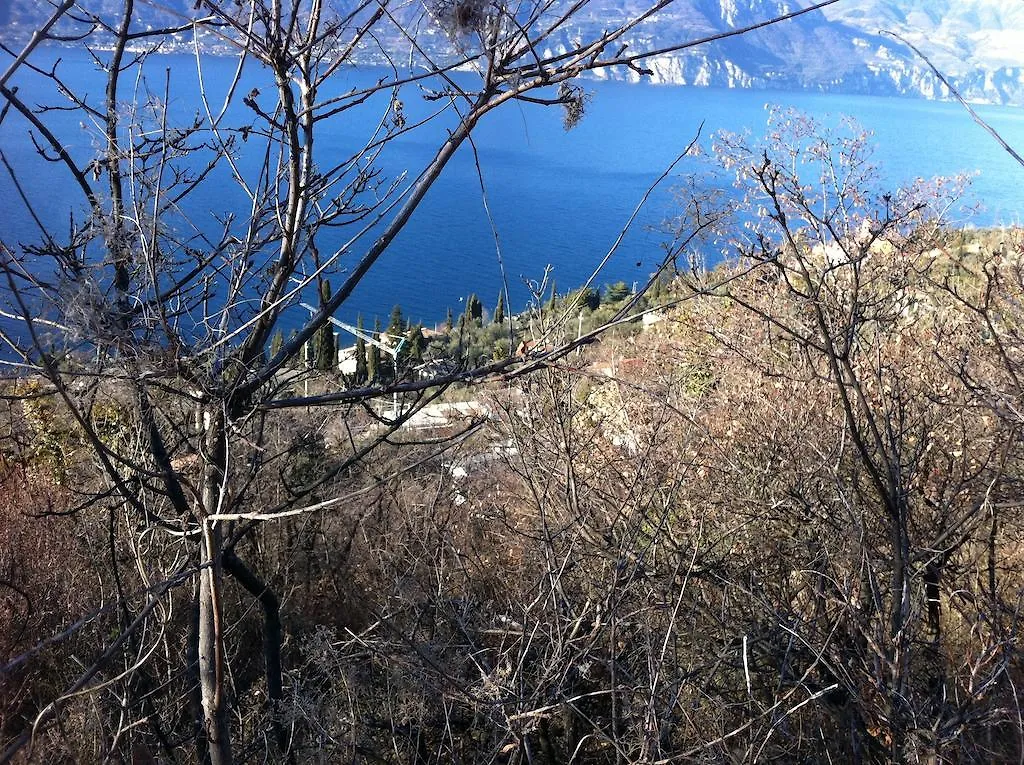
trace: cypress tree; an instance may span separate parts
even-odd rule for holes
[[[494,323],[499,324],[503,323],[505,318],[504,309],[504,291],[500,291],[496,302],[493,314],[493,319]]]
[[[291,369],[296,367],[296,355],[291,355],[288,360],[288,365]],[[294,329],[290,331],[288,338],[288,342],[289,344],[296,339],[297,332]]]
[[[556,284],[554,280],[552,280],[550,295],[549,302],[548,300],[547,309],[552,312],[556,307],[557,295],[557,291]]]
[[[379,380],[381,375],[381,353],[378,346],[371,344],[368,349],[367,370],[367,374],[369,382],[375,382]],[[380,340],[381,327],[379,319],[375,319],[374,339]]]
[[[457,341],[454,348],[455,358],[461,362],[465,359],[466,342],[469,338],[466,338],[467,318],[465,312],[459,315],[458,324]]]
[[[447,333],[451,333],[454,327],[453,313],[450,305],[447,310],[446,329]]]
[[[338,340],[336,335],[332,326],[328,325],[321,329],[321,341],[318,350],[318,368],[322,371],[336,371],[338,364]]]
[[[315,365],[318,370],[329,371],[337,368],[338,346],[333,327],[329,321],[317,331],[315,347]],[[331,286],[329,280],[323,280],[320,285],[320,291],[321,307],[331,300]]]
[[[596,289],[588,287],[580,292],[580,302],[582,306],[591,311],[597,310],[600,305],[600,294]]]
[[[283,347],[284,342],[284,338],[282,330],[279,327],[272,337],[269,352],[271,358],[275,357],[280,352]]]
[[[662,304],[667,296],[667,284],[663,276],[659,275],[652,286],[652,300],[657,304]]]
[[[427,344],[426,339],[423,333],[421,324],[417,324],[408,333],[406,341],[407,356],[410,361],[415,362],[421,362],[423,359],[423,354],[426,349]]]
[[[355,350],[355,357],[356,365],[354,375],[354,380],[357,385],[362,385],[368,380],[368,371],[367,348],[366,343],[363,337],[357,335]],[[364,328],[361,313],[357,318],[357,329],[363,332]]]
[[[389,354],[388,360],[385,360],[385,365],[390,371],[392,379],[397,379],[400,369],[405,363],[408,357],[408,344],[402,342],[407,332],[407,325],[404,319],[400,305],[395,305],[392,311],[388,327],[386,331],[387,337],[386,344],[393,347],[401,343],[401,347],[397,355]]]
[[[467,322],[474,321],[479,324],[482,320],[483,310],[483,305],[476,294],[472,294],[467,298],[466,305],[465,314]]]
[[[400,305],[396,304],[392,310],[389,324],[387,330],[387,334],[397,337],[402,337],[406,331],[406,326]]]

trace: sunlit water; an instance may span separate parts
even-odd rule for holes
[[[976,173],[970,195],[984,207],[970,224],[1018,223],[1024,206],[1024,173],[959,105],[915,100],[775,92],[719,90],[593,82],[585,84],[591,95],[585,120],[569,133],[563,129],[560,110],[513,103],[485,117],[474,138],[498,244],[486,215],[471,147],[463,147],[398,239],[338,314],[343,319],[386,317],[394,304],[401,304],[407,318],[432,323],[442,320],[449,306],[459,313],[462,299],[475,292],[492,308],[505,277],[516,308],[529,300],[528,280],[539,281],[548,265],[561,292],[584,282],[607,252],[646,190],[702,128],[705,138],[719,130],[764,132],[769,102],[799,109],[828,122],[849,114],[874,134],[882,182],[893,187],[922,176]],[[700,166],[686,159],[647,204],[597,279],[598,284],[621,280],[631,283],[645,279],[659,262],[665,237],[660,224],[674,213],[671,189]],[[70,208],[83,203],[61,168],[40,161],[25,136],[25,121],[10,113],[0,128],[0,148],[22,177],[24,188],[49,225],[66,225]],[[171,114],[183,118],[197,111],[195,60],[183,54],[151,58],[147,69],[149,88],[162,94],[164,71],[170,69]],[[386,177],[420,169],[430,159],[447,121],[399,138],[383,159]],[[371,130],[370,116],[388,105],[381,98],[360,114],[324,125],[319,138],[319,162],[328,164]],[[215,228],[214,213],[245,212],[242,197],[222,175],[192,200],[190,208],[196,226]],[[0,239],[8,243],[37,241],[38,235],[5,170],[0,178],[5,211],[0,222]],[[54,114],[60,133],[77,158],[95,152],[96,132],[83,128],[82,114]],[[1024,149],[1024,110],[981,106],[979,110],[1018,150]],[[83,51],[60,51],[70,65],[62,69],[70,83],[100,96],[100,76]],[[211,57],[203,61],[207,92],[215,97],[223,92],[235,62]],[[409,122],[437,107],[408,87],[402,95]],[[346,71],[337,90],[370,83],[386,72]],[[254,84],[272,91],[272,85],[249,73],[238,90],[244,95]],[[320,242],[320,251],[329,252],[351,234],[339,233]],[[41,86],[28,79],[21,81],[23,95]],[[369,244],[369,239],[354,248],[357,255]],[[125,98],[134,83],[125,78]],[[299,308],[290,321],[302,318]]]

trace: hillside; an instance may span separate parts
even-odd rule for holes
[[[647,61],[653,82],[729,88],[773,88],[933,98],[947,96],[925,64],[896,39],[881,34],[882,30],[895,32],[921,48],[972,101],[1024,105],[1024,62],[1020,53],[1024,39],[1024,4],[981,0],[870,0],[856,3],[840,3],[766,29]],[[810,3],[785,0],[678,0],[627,38],[631,50],[655,49],[678,39],[696,39],[752,25]],[[565,50],[574,39],[586,38],[636,13],[644,4],[629,0],[597,0],[580,13],[569,27],[550,39],[549,51]],[[16,0],[0,6],[0,36],[9,41],[24,40],[48,14],[45,6],[32,0]],[[392,9],[396,19],[409,28],[419,26],[424,51],[434,59],[451,50],[448,38],[431,22],[430,5],[418,2]],[[168,0],[160,3],[137,4],[138,23],[145,28],[179,23],[198,14],[190,0]],[[396,30],[392,36],[378,39],[382,49],[392,53],[408,48],[404,36]],[[81,5],[99,14],[120,6],[117,0],[84,0]],[[635,70],[603,71],[603,76],[620,79],[638,79]],[[362,58],[367,63],[383,63],[381,49],[363,51]],[[345,0],[332,0],[331,5],[340,16],[356,7]],[[203,42],[209,50],[218,50],[219,40],[212,35]],[[181,44],[189,43],[190,33],[181,34]]]
[[[259,55],[275,86],[233,78],[220,108],[207,86],[170,95],[170,66],[190,67],[187,55],[124,58],[104,52],[119,19],[72,19],[58,31],[96,56],[29,50],[5,82],[0,176],[10,177],[0,251],[0,763],[188,763],[590,765],[694,763],[962,763],[1024,761],[1022,618],[1024,614],[1024,232],[962,230],[964,177],[893,183],[861,127],[770,107],[764,135],[720,132],[688,150],[671,208],[635,268],[656,278],[595,289],[620,245],[575,248],[594,275],[585,286],[559,293],[550,267],[528,282],[529,309],[512,315],[517,245],[492,210],[542,234],[622,220],[610,200],[591,205],[576,221],[549,178],[572,175],[581,199],[586,163],[614,165],[613,185],[647,173],[644,134],[607,122],[638,150],[593,152],[572,163],[559,150],[504,164],[514,195],[500,195],[477,157],[513,143],[485,121],[556,93],[570,123],[587,99],[572,79],[602,63],[598,7],[578,24],[589,60],[540,56],[549,29],[542,20],[448,16],[467,48],[482,28],[490,69],[421,90],[429,116],[420,118],[401,79],[417,60],[350,76],[335,58],[340,31],[311,13],[307,35],[270,16],[202,39],[206,70],[239,62],[207,54],[232,49]],[[404,280],[439,295],[489,266],[491,246],[506,283],[488,307],[474,294],[440,327],[409,326],[399,306],[386,325],[356,323],[351,368],[337,369],[333,319],[351,312],[357,291]],[[718,45],[724,72],[775,86],[828,76],[829,44],[846,47],[850,26],[811,14],[785,27]],[[688,3],[637,34],[697,35],[752,18],[754,8]],[[708,111],[714,93],[620,85],[623,112],[651,97],[653,121],[681,128],[664,113],[667,96],[692,96],[693,112]],[[491,230],[484,246],[459,245],[457,189],[467,187]],[[371,17],[361,61],[397,51],[398,21]],[[915,177],[955,139],[931,145],[900,121]],[[188,33],[166,28],[131,47],[182,50]],[[421,234],[412,223],[434,197],[444,213]],[[518,38],[536,41],[533,72],[523,73]],[[7,30],[30,31],[32,7],[21,4]],[[105,67],[105,86],[63,72]],[[835,64],[835,87],[864,74]],[[27,236],[12,229],[18,214],[35,224]],[[623,236],[641,227],[640,213],[623,221]],[[555,208],[554,223],[541,225],[540,204]],[[174,17],[144,16],[135,31]]]
[[[868,3],[841,3],[753,33],[660,58],[650,63],[656,82],[724,87],[777,88],[933,98],[946,96],[926,65],[906,47],[881,31],[895,32],[912,42],[950,77],[968,99],[998,103],[1024,104],[1024,60],[1019,53],[1024,32],[1024,3],[1014,7],[985,0],[965,3],[929,2],[918,0],[874,0]],[[794,9],[794,3],[781,0],[690,0],[658,18],[657,23],[636,39],[634,48],[647,44],[657,47],[677,35],[680,27],[687,28],[691,37],[701,37],[748,26]]]

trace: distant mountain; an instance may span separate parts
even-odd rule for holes
[[[864,36],[881,29],[896,32],[916,46],[942,71],[951,78],[966,97],[1000,103],[1024,104],[1024,3],[1020,0],[860,0],[856,3],[838,3],[824,11],[829,19],[859,29]],[[902,71],[912,82],[921,82],[912,69],[921,66],[916,58],[907,58],[906,48],[885,37],[885,46],[872,51],[865,63],[879,70],[887,70],[893,78]],[[903,67],[893,64],[899,59]]]
[[[897,33],[921,49],[953,82],[965,97],[978,101],[1024,105],[1024,0],[848,0],[767,28],[646,61],[654,82],[721,87],[798,89],[936,98],[948,95],[921,59],[885,31]],[[626,38],[630,50],[650,49],[748,26],[810,5],[810,0],[679,0]],[[591,37],[647,7],[641,0],[590,0],[570,27],[549,41],[547,52],[557,53],[570,47],[575,39]],[[0,41],[25,39],[47,15],[47,6],[38,0],[0,0]],[[137,4],[138,23],[154,28],[195,15],[194,0],[164,0]],[[122,0],[82,0],[96,14],[116,12]],[[423,0],[414,0],[395,9],[407,19],[423,15]],[[448,38],[438,32],[426,38],[430,53],[439,55]],[[599,73],[600,77],[638,79],[636,71],[624,69]],[[354,7],[354,0],[326,0],[340,11]],[[397,34],[384,45],[404,45]]]
[[[1024,63],[1024,3],[1019,0],[890,0],[861,0],[856,3],[839,3],[826,9],[823,13],[830,19],[869,32],[884,28],[897,32],[919,47],[927,48],[926,54],[945,71],[958,76],[970,69],[996,70],[1002,67],[1021,67]]]
[[[848,0],[754,32],[663,57],[648,63],[656,81],[712,86],[802,89],[932,98],[948,96],[924,62],[905,45],[882,31],[897,33],[913,44],[949,77],[965,97],[972,100],[1024,105],[1024,0]],[[686,32],[695,37],[741,28],[812,4],[806,0],[684,0],[634,39],[636,48],[643,44],[666,45]],[[607,0],[611,13],[620,4]],[[632,71],[615,75],[636,78]]]

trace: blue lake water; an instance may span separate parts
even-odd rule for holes
[[[513,103],[485,117],[474,137],[513,304],[521,308],[530,297],[523,280],[539,280],[548,264],[561,291],[583,283],[606,252],[647,188],[703,126],[706,138],[719,130],[763,132],[769,103],[800,109],[827,122],[849,114],[874,134],[883,182],[893,187],[920,177],[977,172],[970,194],[984,209],[968,223],[983,225],[1019,222],[1024,211],[1024,173],[958,105],[915,100],[765,91],[743,91],[589,82],[584,85],[591,95],[585,119],[571,132],[563,130],[560,110]],[[462,298],[474,292],[491,308],[502,286],[502,273],[471,150],[464,146],[392,247],[338,315],[352,322],[357,314],[385,319],[395,303],[402,305],[407,318],[432,323],[443,319],[448,306],[459,312]],[[82,204],[60,169],[40,161],[25,138],[25,122],[11,113],[0,128],[0,151],[32,181],[24,187],[49,223],[67,221],[70,207]],[[657,265],[665,237],[657,228],[674,212],[670,188],[682,180],[672,178],[652,199],[596,281],[643,281]],[[171,114],[184,118],[197,111],[195,63],[187,54],[153,57],[148,66],[151,88],[162,93],[164,70],[170,71]],[[382,169],[389,178],[407,170],[414,174],[429,160],[447,123],[442,121],[396,140],[382,159]],[[215,214],[244,212],[243,199],[224,178],[206,186],[191,205],[198,226],[215,225]],[[0,240],[13,244],[39,238],[5,171],[0,176],[0,189],[5,209],[0,222]],[[374,127],[365,117],[370,111],[327,125],[319,140],[319,162],[329,165],[335,145],[339,156]],[[81,114],[52,114],[69,149],[80,158],[95,153],[96,132],[81,125]],[[978,110],[1019,150],[1024,150],[1024,110],[983,106]],[[62,51],[67,79],[99,96],[100,78],[84,52]],[[208,56],[203,63],[208,93],[223,92],[235,61]],[[335,86],[339,92],[372,82],[383,73],[369,69],[346,71]],[[409,122],[438,107],[408,88],[402,94]],[[273,89],[257,73],[247,73],[238,92],[257,86]],[[321,252],[331,251],[348,233],[320,241]],[[681,177],[700,168],[686,160],[678,168]],[[24,95],[40,84],[26,78],[20,84]],[[376,114],[388,102],[377,99]]]

